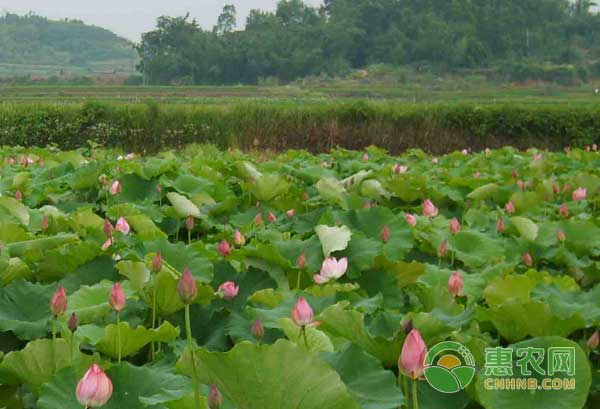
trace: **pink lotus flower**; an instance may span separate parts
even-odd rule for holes
[[[221,393],[218,388],[215,384],[211,384],[210,389],[207,400],[209,409],[220,409],[222,405],[222,401],[223,401]]]
[[[197,285],[189,269],[186,268],[178,282],[177,289],[178,294],[181,300],[185,304],[191,304],[196,297],[197,293]]]
[[[365,162],[369,161],[369,157],[368,153],[364,153],[363,157],[362,155],[362,160]]]
[[[439,163],[439,159],[437,157],[433,157],[435,158],[432,158],[431,162],[435,164]]]
[[[533,260],[531,254],[528,252],[526,252],[522,257],[524,263],[527,267],[531,267],[533,264]]]
[[[446,255],[447,251],[448,242],[449,241],[445,240],[439,245],[437,252],[438,257],[442,258]]]
[[[457,218],[454,217],[451,221],[449,226],[451,234],[455,235],[459,232],[461,231],[461,225]]]
[[[600,343],[600,335],[598,331],[595,331],[590,337],[587,341],[587,343],[588,347],[592,350],[595,350],[598,346]]]
[[[226,300],[229,300],[237,296],[237,295],[239,291],[239,286],[237,286],[234,282],[230,281],[229,281],[222,284],[218,287],[219,292],[221,292]]]
[[[104,251],[106,251],[112,246],[113,242],[112,238],[109,237],[102,245],[101,248]]]
[[[243,234],[238,230],[237,229],[234,233],[234,243],[239,247],[245,246],[246,240]]]
[[[190,215],[186,218],[185,223],[186,228],[188,231],[192,231],[194,229],[195,225],[195,220],[193,216],[191,215]]]
[[[105,219],[103,227],[103,230],[106,236],[110,238],[111,237],[112,237],[114,233],[114,229],[111,223],[108,219]]]
[[[505,205],[505,209],[507,213],[512,214],[516,211],[516,209],[514,203],[511,201],[510,201]]]
[[[566,239],[566,235],[564,231],[559,229],[556,234],[557,236],[557,238],[561,243],[565,241]]]
[[[384,226],[383,226],[380,237],[383,242],[386,243],[389,241],[391,234],[390,226],[386,225]]]
[[[129,154],[125,155],[125,159],[127,160],[131,160],[135,158],[135,154],[133,153],[127,153]]]
[[[414,380],[420,378],[423,374],[425,357],[427,353],[427,348],[418,330],[413,329],[406,338],[404,342],[398,364],[400,372]]]
[[[296,215],[295,209],[290,209],[286,212],[286,216],[291,219],[292,218]]]
[[[264,337],[265,333],[265,329],[263,324],[261,320],[260,319],[256,319],[253,324],[251,331],[254,338],[258,339],[262,339]]]
[[[394,164],[392,167],[392,172],[395,174],[403,174],[407,173],[408,169],[408,167],[403,165],[398,164]]]
[[[45,215],[43,215],[41,221],[41,227],[42,231],[44,231],[48,230],[49,226],[49,220],[47,216]]]
[[[464,288],[464,282],[462,277],[459,271],[455,271],[449,278],[448,287],[450,293],[453,297],[462,296]]]
[[[469,153],[470,152],[466,149],[463,149],[461,152],[462,155],[467,156]]]
[[[366,209],[371,209],[372,206],[370,201],[366,201],[363,205],[363,208]]]
[[[263,217],[261,212],[260,212],[255,216],[254,221],[254,223],[257,227],[262,225],[263,223]]]
[[[412,214],[406,213],[404,217],[407,223],[411,226],[415,227],[417,223],[417,218],[416,216]]]
[[[291,312],[291,318],[295,324],[301,327],[305,327],[311,324],[313,321],[314,314],[312,309],[304,297],[299,297]]]
[[[112,288],[111,292],[109,296],[109,304],[115,311],[120,312],[125,308],[126,304],[126,297],[124,291],[119,282],[116,282]]]
[[[232,249],[230,245],[227,241],[228,240],[223,239],[218,246],[218,252],[222,255],[220,256],[226,257],[230,255],[232,251]]]
[[[65,289],[61,284],[58,288],[53,295],[50,302],[50,309],[53,315],[56,317],[63,315],[67,309],[67,295]]]
[[[538,153],[534,155],[534,161],[538,161],[542,160],[542,154],[540,153]]]
[[[102,406],[108,402],[111,397],[113,390],[113,386],[111,381],[108,377],[97,364],[93,364],[90,368],[79,382],[76,389],[76,395],[79,403],[86,408],[94,408]]]
[[[505,222],[503,217],[500,217],[497,222],[496,229],[498,233],[503,233],[505,230]]]
[[[115,225],[115,229],[120,232],[126,235],[130,233],[130,227],[127,221],[124,217],[120,217],[117,221]]]
[[[345,257],[339,260],[333,257],[328,257],[323,261],[321,270],[319,274],[313,276],[314,281],[318,284],[323,284],[328,282],[332,280],[336,280],[343,276],[346,272],[348,264],[348,259]]]
[[[156,253],[152,260],[152,269],[154,272],[158,272],[162,270],[163,262],[161,253],[160,251]]]
[[[518,175],[519,177],[517,170],[515,169],[513,169],[511,175],[512,173],[512,176],[515,180],[518,179]]]
[[[586,199],[587,195],[587,189],[582,187],[580,187],[574,191],[572,195],[573,200],[576,202],[581,201]]]
[[[77,330],[78,326],[78,318],[76,314],[76,313],[73,312],[70,317],[67,323],[69,330],[73,333]]]
[[[267,216],[267,219],[269,223],[273,223],[277,221],[277,217],[271,212],[269,212]]]
[[[300,254],[297,259],[296,262],[297,267],[301,269],[305,267],[306,261],[306,257],[304,252]]]
[[[121,193],[122,191],[122,186],[120,182],[121,181],[115,180],[117,181],[114,181],[110,188],[110,193],[113,195],[117,195]]]
[[[15,193],[15,199],[19,201],[22,201],[23,199],[23,195],[21,191],[19,190],[18,189]]]
[[[433,204],[431,200],[427,199],[423,202],[423,216],[428,217],[434,217],[438,215],[438,211],[437,207]]]
[[[562,217],[564,218],[568,218],[569,216],[569,212],[568,208],[566,204],[562,204],[560,207],[559,211]]]

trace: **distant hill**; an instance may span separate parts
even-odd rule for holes
[[[137,59],[137,53],[130,42],[103,28],[87,25],[78,20],[66,20],[54,21],[32,14],[21,16],[14,14],[0,15],[0,76],[20,75],[45,76],[121,74],[128,74],[134,72]]]

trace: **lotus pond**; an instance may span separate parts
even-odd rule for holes
[[[572,409],[600,407],[600,363],[597,331],[600,321],[600,153],[577,148],[565,152],[519,151],[509,148],[483,152],[456,152],[437,158],[415,150],[394,158],[373,147],[364,152],[337,150],[317,156],[295,150],[279,154],[227,152],[208,146],[193,146],[152,155],[128,154],[93,147],[77,150],[0,148],[0,409],[110,408],[365,409],[421,408]],[[471,352],[475,376],[452,393],[445,393],[423,374],[423,354],[442,341],[455,341]],[[520,379],[571,379],[574,387],[555,390],[490,388],[488,382],[510,376]],[[552,348],[569,350],[570,369],[560,373],[560,363],[552,363]],[[493,355],[492,351],[535,351],[525,366],[521,355]],[[456,358],[446,354],[437,366],[453,370]]]

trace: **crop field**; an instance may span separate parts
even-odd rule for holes
[[[600,155],[594,146],[557,152],[506,148],[477,152],[459,151],[436,157],[415,149],[395,157],[378,148],[355,151],[337,149],[317,155],[295,150],[281,152],[222,150],[205,144],[149,155],[91,147],[62,152],[56,148],[1,148],[0,171],[0,407],[15,409],[127,408],[322,409],[480,409],[594,409],[600,406],[600,356],[598,352],[600,316]],[[432,355],[444,340],[454,354]]]

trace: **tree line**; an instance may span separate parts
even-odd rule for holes
[[[593,67],[600,54],[600,15],[593,11],[594,3],[588,0],[326,0],[320,7],[312,7],[299,0],[281,0],[273,13],[252,9],[242,30],[237,28],[235,6],[226,5],[212,30],[203,29],[188,15],[181,17],[160,16],[154,30],[143,34],[142,41],[137,46],[140,57],[139,69],[148,84],[184,83],[189,84],[214,84],[255,83],[262,78],[274,78],[285,82],[312,75],[343,75],[351,70],[378,63],[439,70],[486,69],[502,67],[507,65],[548,64],[559,66]]]

